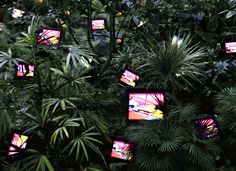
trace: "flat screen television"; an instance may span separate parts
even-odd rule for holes
[[[25,12],[22,10],[14,8],[12,12],[12,17],[15,18],[15,19],[23,16]]]
[[[117,159],[125,160],[128,161],[132,161],[134,159],[134,155],[135,147],[134,143],[131,143],[125,140],[118,139],[114,139],[116,140],[113,140],[112,146],[111,157]]]
[[[236,54],[236,42],[225,42],[225,53],[228,54]]]
[[[54,47],[60,46],[59,45],[59,44],[61,36],[61,31],[57,29],[55,29],[43,28],[41,32],[38,35],[37,43],[43,45]]]
[[[125,69],[122,74],[122,75],[119,80],[121,83],[128,85],[132,87],[135,87],[137,84],[137,82],[140,78],[140,76],[136,73],[128,69]]]
[[[213,118],[215,117],[205,117],[203,118],[199,118],[194,120],[194,123],[199,136],[201,139],[205,139],[214,138],[219,136],[219,127],[215,119]]]
[[[24,152],[25,149],[27,144],[27,141],[29,137],[18,132],[14,132],[12,135],[10,142],[9,148],[8,151],[8,156],[15,156],[19,154],[19,155]]]
[[[158,120],[163,119],[165,111],[165,104],[166,102],[165,97],[165,93],[162,91],[155,90],[135,89],[128,89],[127,91],[126,89],[127,97],[127,104],[128,110],[127,108],[128,114],[128,120]]]
[[[92,31],[103,30],[106,28],[106,19],[104,18],[98,18],[96,19],[92,19],[91,22],[91,29]]]
[[[31,64],[23,63],[18,63],[16,66],[16,77],[20,78],[21,77],[27,78],[28,77],[34,77],[35,73],[34,75],[35,71],[35,65]]]

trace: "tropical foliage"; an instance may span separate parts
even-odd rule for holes
[[[120,170],[147,171],[197,171],[201,170],[218,171],[234,171],[236,167],[236,138],[236,89],[235,85],[236,77],[236,63],[234,56],[224,55],[224,41],[235,41],[235,5],[235,1],[225,0],[176,0],[172,1],[150,0],[88,0],[1,0],[0,5],[0,21],[6,25],[0,32],[0,162],[1,171],[99,171],[105,170],[116,171]],[[139,73],[141,77],[137,87],[147,89],[161,89],[166,91],[167,101],[166,114],[163,120],[143,122],[133,122],[127,121],[125,102],[126,95],[124,91],[127,87],[119,83],[120,74],[126,67]],[[110,156],[111,150],[111,141],[114,137],[128,139],[136,144],[136,152],[135,159],[130,162],[112,160]],[[199,137],[194,125],[193,119],[208,116],[214,116],[219,124],[220,137],[204,140]],[[24,155],[17,159],[12,160],[7,154],[11,135],[14,130],[22,130],[29,138]],[[58,48],[39,45],[37,36],[42,28],[58,28],[62,34]],[[111,36],[95,40],[90,23],[92,18],[106,18],[106,30],[101,33]],[[18,63],[34,64],[35,68],[34,77],[25,79],[15,78],[15,68]],[[17,18],[11,17],[14,8],[24,10],[24,15]],[[123,44],[119,45],[116,39],[120,33],[124,35]]]

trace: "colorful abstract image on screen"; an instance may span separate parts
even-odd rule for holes
[[[111,157],[119,159],[127,160],[131,160],[133,159],[132,144],[127,143],[122,141],[116,140],[113,143],[112,151],[111,153]]]
[[[40,44],[50,46],[58,46],[60,40],[61,32],[60,30],[44,29],[43,30],[40,34],[39,32],[38,39],[38,41],[36,41]]]
[[[213,119],[215,118],[203,118],[201,119],[197,119],[195,122],[195,123],[199,136],[204,139],[213,138],[218,136],[219,134],[219,129],[215,120]]]
[[[16,73],[17,77],[34,77],[35,66],[34,65],[26,64],[17,64],[17,71]]]
[[[163,113],[164,98],[164,94],[162,93],[129,93],[128,115],[128,119],[131,120],[158,120],[162,119],[164,114]]]
[[[139,76],[135,74],[128,70],[125,70],[122,75],[120,79],[120,81],[130,86],[134,87],[136,86],[136,82],[141,78]]]
[[[105,19],[96,19],[92,20],[92,30],[101,30],[105,29]]]
[[[236,53],[236,42],[227,42],[229,43],[225,43],[225,53],[227,54]]]
[[[17,9],[13,9],[12,16],[14,18],[22,17],[25,12],[21,10]]]
[[[13,145],[19,147],[21,149],[25,149],[26,147],[27,142],[28,138],[28,136],[23,135],[15,133],[14,133],[11,141],[11,145]],[[9,147],[8,155],[13,155],[19,153],[19,150],[12,146]]]

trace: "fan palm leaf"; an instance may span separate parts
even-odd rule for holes
[[[96,140],[96,136],[99,136],[100,134],[95,132],[91,132],[92,129],[95,129],[92,127],[88,129],[81,133],[81,135],[70,141],[68,145],[63,149],[63,153],[64,152],[69,150],[68,156],[69,154],[69,156],[73,154],[71,153],[75,154],[75,160],[78,161],[81,156],[85,156],[85,158],[88,162],[89,161],[88,148],[100,155],[103,159],[103,157],[100,151],[97,147],[96,144],[102,144],[102,142],[97,139]]]
[[[1,68],[6,65],[10,66],[9,67],[9,68],[13,68],[18,62],[25,62],[25,61],[19,58],[14,58],[13,55],[12,51],[9,47],[8,52],[2,52],[1,50],[0,55],[0,68]]]
[[[236,103],[235,105],[236,97],[236,87],[232,87],[228,88],[224,88],[217,96],[215,100],[216,102],[216,110],[220,112],[221,113],[228,113],[234,111],[232,112],[236,112]]]
[[[41,22],[41,18],[38,16],[33,16],[31,22],[31,23],[28,27],[27,33],[23,32],[21,33],[23,37],[19,38],[17,42],[16,41],[16,45],[21,46],[32,47],[36,47],[37,43],[37,41],[36,32]]]
[[[69,128],[71,128],[80,127],[80,123],[77,123],[83,121],[83,119],[81,118],[70,118],[69,115],[62,115],[60,116],[55,118],[52,120],[58,123],[58,127],[53,133],[51,137],[51,139],[50,143],[54,145],[55,145],[56,141],[60,138],[61,141],[62,139],[62,141],[66,138],[64,137],[68,138],[70,137]]]
[[[86,68],[90,68],[91,67],[91,63],[92,61],[98,63],[98,61],[96,59],[96,55],[86,48],[82,46],[75,46],[70,45],[66,46],[63,46],[69,48],[69,52],[66,59],[66,66],[68,66],[72,61],[72,65],[76,68],[79,66],[82,66]]]
[[[167,89],[167,88],[183,90],[189,90],[194,86],[192,81],[202,82],[200,76],[202,76],[202,68],[204,64],[201,60],[206,55],[203,48],[198,48],[197,44],[191,46],[191,37],[188,35],[183,38],[183,42],[180,44],[170,41],[166,42],[163,42],[156,46],[150,45],[150,48],[148,50],[145,46],[141,45],[141,49],[147,53],[144,57],[146,63],[142,65],[139,68],[144,75],[144,78],[148,78],[149,82],[148,82],[147,86],[151,86],[163,88]]]

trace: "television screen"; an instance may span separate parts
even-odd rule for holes
[[[53,46],[55,47],[59,45],[59,43],[61,35],[61,31],[56,29],[48,29],[44,28],[38,35],[38,38],[37,43],[38,43],[42,45]]]
[[[105,19],[93,19],[91,22],[92,26],[92,29],[93,31],[98,30],[104,30],[105,28],[106,23]]]
[[[209,117],[207,118],[203,118],[195,119],[195,126],[196,128],[200,138],[205,139],[213,138],[218,136],[219,134],[219,129],[217,124],[214,118],[213,117]]]
[[[128,94],[128,120],[159,120],[163,118],[164,112],[165,96],[163,92],[153,91],[140,91],[136,89],[134,91],[130,90],[127,94]]]
[[[14,155],[19,153],[24,149],[25,149],[27,144],[28,136],[17,133],[14,133],[11,140],[10,145],[8,152],[8,154],[9,156]]]
[[[118,159],[127,160],[132,160],[134,156],[134,147],[132,143],[128,143],[122,140],[114,140],[113,143],[112,148],[111,157]]]
[[[236,42],[226,42],[225,45],[225,53],[228,54],[236,53]]]
[[[22,63],[18,63],[16,67],[17,68],[16,72],[16,76],[19,77],[34,77],[35,66],[31,64]]]
[[[22,17],[25,12],[22,10],[16,9],[14,8],[12,12],[12,17],[15,18]]]
[[[139,75],[136,74],[127,69],[125,69],[120,79],[121,82],[133,87],[135,87],[137,82],[140,78]]]

